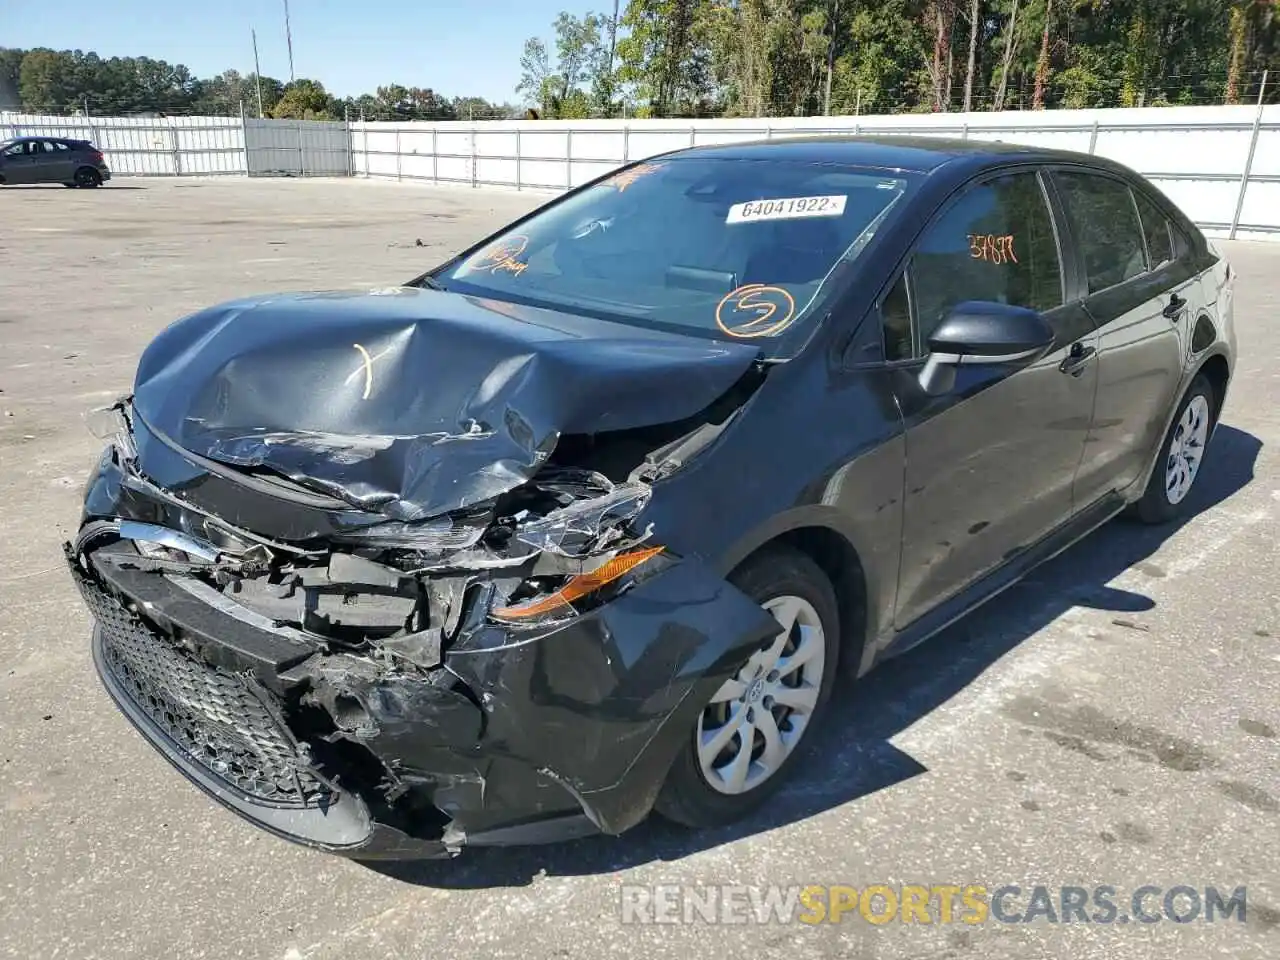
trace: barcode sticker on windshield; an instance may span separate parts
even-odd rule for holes
[[[731,205],[725,222],[729,224],[759,221],[844,215],[847,195],[830,195],[757,200]]]

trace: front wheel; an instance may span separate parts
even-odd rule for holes
[[[791,772],[792,760],[820,716],[830,695],[837,671],[839,620],[835,591],[821,569],[803,553],[787,548],[771,548],[748,561],[728,579],[778,620],[779,632],[761,649],[753,653],[711,697],[671,769],[655,806],[669,820],[695,827],[711,826],[738,819],[757,809]]]
[[[1184,396],[1161,449],[1161,453],[1143,496],[1135,505],[1133,513],[1143,522],[1153,524],[1168,522],[1184,512],[1192,488],[1201,471],[1217,415],[1214,391],[1207,378],[1201,375],[1195,378]]]

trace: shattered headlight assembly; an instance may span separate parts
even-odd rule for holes
[[[588,571],[566,576],[557,588],[491,609],[489,617],[499,623],[529,626],[570,617],[607,602],[638,582],[660,572],[676,562],[676,558],[661,546],[647,546],[621,552]]]
[[[111,405],[86,411],[84,415],[85,425],[92,435],[119,449],[130,459],[137,457],[133,439],[133,429],[129,414],[131,397],[126,396],[118,399]]]

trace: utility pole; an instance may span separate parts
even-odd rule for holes
[[[262,119],[264,115],[262,94],[261,75],[256,37],[256,29],[251,29],[254,53],[255,73],[256,90],[258,105],[259,119]]]
[[[294,65],[288,0],[284,0],[284,7],[287,45],[290,70],[290,83],[295,81]]]

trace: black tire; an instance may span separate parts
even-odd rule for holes
[[[750,558],[727,579],[745,593],[762,604],[783,595],[804,598],[815,610],[824,632],[824,665],[815,708],[799,742],[770,777],[754,788],[739,794],[723,794],[708,783],[700,767],[696,745],[696,728],[690,732],[670,771],[654,806],[658,813],[670,820],[689,827],[710,827],[743,818],[758,808],[797,770],[797,759],[805,753],[829,701],[839,668],[839,609],[834,589],[822,570],[806,555],[789,547],[772,547]]]
[[[82,167],[76,171],[75,178],[75,185],[82,188],[95,188],[101,185],[102,181],[100,173],[91,167]]]
[[[1169,460],[1171,447],[1178,433],[1180,421],[1185,411],[1195,397],[1203,397],[1208,405],[1209,421],[1205,448],[1201,463],[1192,481],[1192,489],[1204,469],[1208,454],[1209,441],[1212,437],[1218,414],[1214,390],[1207,378],[1198,374],[1192,382],[1177,408],[1169,429],[1162,443],[1159,455],[1143,496],[1134,504],[1129,512],[1133,518],[1147,524],[1156,525],[1172,521],[1185,512],[1190,498],[1190,492],[1177,503],[1170,502],[1166,485],[1166,466]]]

